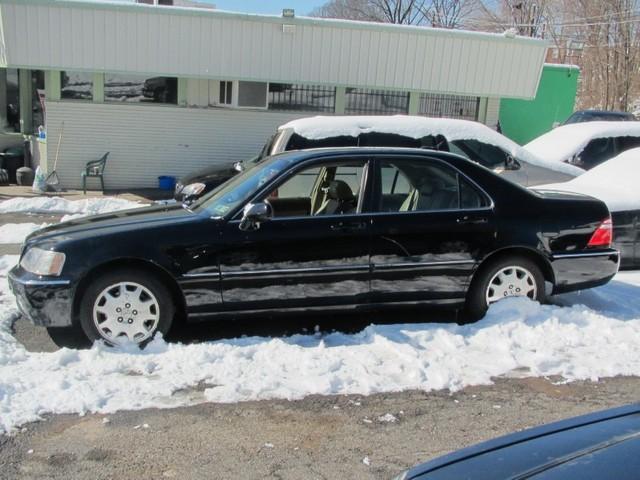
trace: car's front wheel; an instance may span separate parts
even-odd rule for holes
[[[543,302],[545,298],[545,284],[542,272],[536,263],[526,258],[515,256],[508,256],[487,265],[479,270],[471,285],[466,304],[466,312],[469,320],[477,320],[483,317],[490,305],[505,298],[514,297],[526,297],[539,302]]]
[[[152,339],[156,333],[166,334],[171,326],[175,310],[171,294],[164,283],[145,271],[127,268],[114,270],[100,276],[89,285],[84,294],[80,304],[80,324],[87,337],[92,341],[101,339],[112,345],[131,343],[143,345]]]

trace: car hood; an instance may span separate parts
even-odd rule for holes
[[[51,241],[56,242],[71,240],[77,238],[108,234],[123,230],[140,229],[151,226],[156,227],[165,224],[174,225],[183,221],[190,221],[198,215],[179,204],[174,205],[162,205],[145,207],[129,210],[123,210],[110,213],[86,217],[61,223],[40,229],[27,237],[25,241],[26,245]]]
[[[199,182],[204,183],[208,183],[212,181],[218,180],[221,182],[226,180],[232,177],[238,173],[233,166],[233,164],[229,164],[225,165],[215,165],[209,166],[197,171],[184,176],[179,179],[179,183],[185,186],[190,184]]]

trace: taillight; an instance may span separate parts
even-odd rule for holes
[[[597,247],[598,248],[607,248],[611,247],[613,234],[613,227],[611,218],[607,218],[600,224],[591,237],[589,241],[587,246],[591,248]]]

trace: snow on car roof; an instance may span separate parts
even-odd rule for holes
[[[558,127],[526,144],[524,148],[535,155],[551,161],[562,162],[581,152],[591,140],[598,138],[632,136],[640,136],[640,122],[625,122],[595,121],[565,125]]]
[[[533,187],[538,190],[558,190],[589,195],[600,199],[606,203],[610,211],[623,211],[640,209],[640,190],[638,186],[640,182],[640,148],[636,148],[624,152],[610,160],[599,165],[580,176],[567,182]]]
[[[517,159],[538,166],[547,168],[570,175],[576,176],[582,174],[583,170],[574,166],[560,163],[547,161],[532,154],[511,140],[488,127],[478,122],[456,119],[435,118],[416,116],[396,115],[394,116],[320,116],[310,117],[294,120],[279,127],[279,130],[290,129],[299,135],[311,140],[315,140],[338,136],[351,136],[356,137],[361,134],[373,132],[396,134],[418,139],[430,135],[443,135],[448,141],[463,140],[476,140],[496,146],[507,152]]]

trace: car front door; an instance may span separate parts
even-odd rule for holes
[[[469,278],[481,254],[494,239],[495,225],[491,199],[469,179],[446,163],[434,158],[413,156],[409,157],[384,157],[376,159],[372,222],[371,262],[372,266],[371,295],[373,302],[396,302],[439,301],[443,303],[460,303],[464,301]],[[404,197],[400,204],[398,196]]]
[[[252,199],[253,203],[264,201],[269,203],[273,211],[273,217],[251,230],[240,230],[240,218],[236,217],[223,226],[222,245],[219,254],[223,308],[229,311],[300,308],[345,305],[364,303],[369,291],[370,214],[362,213],[364,203],[370,189],[367,173],[369,162],[364,157],[333,159],[319,162],[298,169],[276,183],[262,196]]]

